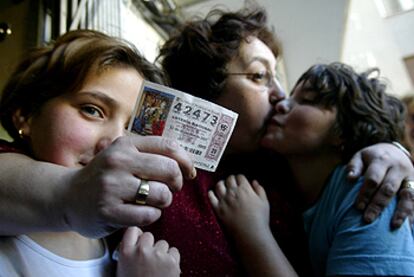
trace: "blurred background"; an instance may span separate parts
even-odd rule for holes
[[[283,51],[277,70],[287,91],[294,85],[296,79],[313,63],[340,61],[353,65],[359,72],[371,67],[379,67],[390,88],[389,92],[399,97],[414,94],[414,0],[244,0],[64,0],[0,0],[0,92],[20,57],[30,48],[47,43],[69,30],[78,29],[94,29],[129,40],[150,60],[154,61],[160,46],[171,33],[186,20],[204,16],[213,8],[236,10],[246,6],[258,5],[264,7],[268,12],[270,24],[282,43]],[[0,138],[9,138],[0,127]]]

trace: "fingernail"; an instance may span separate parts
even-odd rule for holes
[[[176,149],[180,147],[177,141],[176,141],[172,139],[166,139],[166,143],[170,149],[176,150]]]
[[[394,228],[397,228],[403,224],[403,220],[401,219],[396,219],[398,220],[394,220],[393,223]]]
[[[364,202],[360,202],[358,203],[357,204],[357,209],[360,210],[364,210],[366,206]]]
[[[195,167],[193,167],[192,172],[190,177],[191,179],[195,179],[197,175],[197,171]]]
[[[367,223],[371,223],[374,219],[375,216],[374,213],[370,212],[366,214],[364,218]]]

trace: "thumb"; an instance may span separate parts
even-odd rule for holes
[[[362,173],[363,172],[364,164],[362,160],[362,156],[360,152],[357,152],[352,158],[347,165],[347,176],[349,180],[354,180],[359,177]]]

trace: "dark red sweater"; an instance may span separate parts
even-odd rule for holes
[[[197,180],[187,181],[180,192],[175,193],[172,205],[164,210],[160,219],[145,230],[152,232],[157,240],[164,239],[172,246],[176,247],[180,250],[182,276],[243,276],[244,269],[234,249],[230,234],[226,234],[215,215],[208,198],[208,191],[212,189],[220,178],[225,178],[229,174],[243,173],[252,178],[258,166],[263,170],[271,173],[268,178],[264,176],[256,177],[265,188],[271,205],[271,228],[280,246],[297,271],[308,276],[309,266],[306,241],[299,212],[300,208],[282,196],[286,191],[279,186],[292,186],[284,175],[288,172],[283,162],[280,168],[274,163],[268,168],[268,161],[260,159],[256,160],[250,158],[242,160],[238,158],[236,162],[224,162],[221,166],[221,172],[214,173],[198,170]],[[268,180],[278,180],[277,185]]]

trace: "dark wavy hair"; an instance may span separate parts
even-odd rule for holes
[[[265,43],[272,51],[276,58],[280,53],[280,45],[272,31],[266,26],[267,22],[267,16],[264,10],[260,9],[246,9],[238,12],[226,12],[219,10],[214,10],[208,14],[205,19],[192,21],[186,23],[179,29],[177,33],[167,40],[161,49],[158,57],[172,87],[208,100],[213,100],[219,96],[224,86],[227,75],[225,68],[226,64],[234,57],[238,54],[239,48],[242,42],[247,40],[248,36],[255,36]]]
[[[349,160],[355,152],[369,145],[381,142],[399,141],[404,143],[404,136],[405,128],[404,124],[405,116],[405,108],[402,102],[398,99],[386,93],[386,85],[379,78],[379,69],[371,69],[359,74],[354,71],[352,67],[341,63],[333,63],[328,65],[324,64],[318,64],[313,66],[302,75],[297,82],[296,86],[302,82],[305,90],[318,92],[317,96],[311,101],[316,105],[320,105],[326,108],[335,107],[337,110],[336,122],[334,126],[334,130],[343,141],[342,147],[343,161]],[[375,72],[378,76],[372,76]]]
[[[16,143],[23,143],[13,123],[13,114],[20,109],[22,116],[30,116],[40,110],[44,103],[53,98],[63,94],[76,91],[82,87],[88,75],[91,71],[99,72],[111,67],[130,67],[135,69],[145,78],[153,82],[164,83],[164,77],[160,70],[143,58],[134,46],[121,39],[111,37],[99,32],[90,30],[75,30],[67,33],[59,38],[51,45],[34,49],[26,55],[11,76],[3,91],[0,103],[0,119],[3,126]]]

